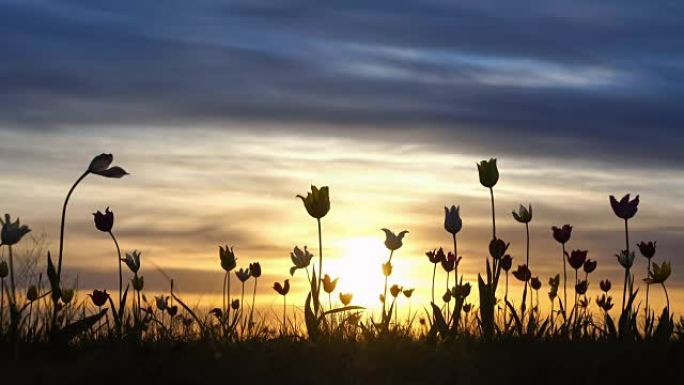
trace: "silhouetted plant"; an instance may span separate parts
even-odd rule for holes
[[[633,256],[633,253],[630,253],[630,249],[629,234],[628,221],[635,216],[638,210],[639,200],[639,194],[632,200],[630,200],[630,194],[627,194],[618,202],[614,196],[610,195],[609,200],[615,215],[624,220],[625,240],[625,258],[630,258],[630,254]],[[623,290],[622,311],[625,311],[625,297],[628,288],[630,293],[632,292],[632,287],[627,285],[631,280],[629,276],[629,270],[633,264],[634,258],[632,257],[628,267],[624,267],[628,264],[621,263],[625,269],[625,286]]]
[[[552,230],[554,239],[561,244],[562,251],[561,256],[563,268],[563,306],[567,307],[567,271],[566,267],[567,263],[565,258],[566,252],[565,245],[569,240],[571,236],[573,227],[568,224],[566,224],[559,228],[553,225]]]
[[[445,212],[444,227],[446,231],[452,235],[453,245],[454,249],[453,253],[455,257],[459,260],[461,259],[458,254],[457,241],[457,234],[462,228],[462,220],[460,216],[460,206],[451,205],[452,208],[444,207]],[[458,263],[455,264],[454,273],[455,281],[458,282]]]
[[[532,219],[532,208],[530,203],[529,208],[527,208],[522,205],[520,205],[518,212],[513,211],[512,214],[516,221],[525,225],[526,233],[526,265],[529,269],[530,265],[529,261],[530,253],[530,245],[529,224]],[[529,282],[525,281],[524,286],[524,290],[521,305],[522,312],[524,313],[526,306],[526,299],[528,283]]]
[[[252,303],[250,309],[250,313],[248,321],[248,326],[251,331],[253,320],[253,312],[256,305],[256,295],[258,278],[261,276],[261,265],[257,262],[253,263],[250,263],[249,268],[250,275],[254,278],[253,293]]]
[[[652,259],[655,254],[656,250],[656,242],[653,241],[645,242],[642,241],[637,245],[640,251],[641,255],[647,259],[647,278],[650,276]],[[649,293],[650,285],[647,285],[646,290],[645,303],[645,307],[646,317],[648,317],[650,312],[649,303]]]
[[[273,288],[277,293],[283,296],[283,310],[282,327],[282,331],[283,335],[286,332],[287,328],[286,305],[287,307],[286,297],[289,292],[290,288],[289,280],[287,278],[282,285],[278,282],[275,282]]]
[[[405,230],[396,234],[389,229],[383,228],[382,230],[385,234],[386,238],[384,244],[390,252],[388,260],[383,266],[383,273],[385,277],[384,288],[384,293],[382,297],[383,309],[382,319],[384,324],[391,314],[392,310],[391,308],[388,315],[386,311],[386,304],[388,285],[388,277],[391,275],[392,269],[391,261],[395,251],[402,247],[403,243],[403,237],[409,232]]]
[[[432,303],[436,302],[435,301],[434,297],[435,289],[435,282],[437,265],[447,258],[442,248],[437,249],[439,250],[431,250],[425,253],[428,259],[433,265],[432,287],[431,292]]]
[[[330,208],[329,189],[327,185],[319,189],[315,186],[311,184],[311,192],[308,192],[306,197],[299,195],[296,196],[301,199],[306,209],[310,216],[316,219],[318,231],[319,251],[319,267],[318,271],[319,279],[315,293],[317,295],[320,293],[321,285],[323,262],[322,232],[321,227],[321,220],[329,212]],[[314,300],[314,305],[316,313],[318,312],[318,306],[320,299],[316,296]]]
[[[230,310],[229,305],[231,301],[231,281],[230,283],[231,276],[230,272],[235,268],[237,259],[233,250],[233,247],[229,247],[226,245],[225,247],[219,246],[219,254],[221,266],[224,271],[223,290],[222,294],[223,298],[223,307],[221,315],[222,325],[224,336],[227,332],[226,327],[228,322],[230,322]]]

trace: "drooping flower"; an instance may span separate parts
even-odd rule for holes
[[[409,232],[405,230],[397,234],[393,233],[390,229],[383,228],[382,231],[385,232],[386,238],[384,243],[388,250],[394,251],[402,247],[403,243],[402,244],[403,237]]]
[[[445,230],[453,235],[457,234],[461,230],[462,226],[462,220],[460,216],[460,206],[451,205],[452,208],[444,207],[445,213],[444,226]]]
[[[620,253],[615,255],[620,265],[627,269],[631,268],[634,262],[635,258],[635,254],[632,250],[632,252],[627,252],[627,250],[621,250]]]
[[[290,273],[293,277],[295,270],[300,269],[307,268],[310,264],[312,257],[313,259],[313,254],[308,251],[307,246],[304,246],[303,250],[295,246],[294,250],[290,254],[291,261],[295,265],[290,268]]]
[[[587,293],[588,287],[589,284],[587,280],[582,280],[577,283],[575,288],[578,295],[583,295]]]
[[[542,284],[539,278],[537,277],[532,277],[530,280],[530,285],[534,290],[538,290],[541,288]]]
[[[656,242],[652,241],[646,242],[644,242],[643,241],[638,244],[637,245],[641,253],[645,258],[650,259],[655,255],[656,249]]]
[[[255,278],[259,278],[262,274],[261,267],[259,262],[253,262],[255,263],[250,263],[249,265],[248,272],[249,270],[251,276]]]
[[[492,157],[489,161],[483,160],[477,164],[480,182],[484,187],[490,188],[494,187],[497,183],[499,178],[499,173],[497,167],[497,159]]]
[[[112,230],[114,221],[114,213],[107,207],[104,214],[98,210],[96,213],[93,213],[95,226],[100,231],[105,232],[109,232]]]
[[[556,241],[562,244],[564,244],[568,242],[571,236],[572,231],[573,227],[570,224],[566,224],[559,228],[553,225],[552,230],[553,236]]]
[[[512,260],[513,258],[508,254],[507,254],[503,256],[501,260],[500,265],[503,270],[507,272],[511,269],[512,265]]]
[[[505,254],[510,244],[502,240],[497,238],[490,241],[489,246],[489,252],[493,259],[498,259],[502,258]]]
[[[518,265],[518,266],[517,270],[513,272],[514,277],[519,280],[525,282],[531,279],[531,272],[526,264],[522,264],[524,265]]]
[[[101,154],[95,157],[94,157],[89,166],[88,171],[94,174],[110,178],[120,178],[129,174],[122,168],[117,166],[109,167],[113,160],[112,154]]]
[[[527,208],[522,205],[521,204],[517,212],[513,211],[512,214],[515,220],[521,223],[529,223],[532,219],[532,209],[531,204],[529,204],[529,208]]]
[[[612,194],[609,198],[612,209],[617,217],[627,220],[631,218],[636,214],[638,210],[639,200],[639,194],[632,200],[630,200],[630,194],[626,194],[619,202],[616,199]]]
[[[324,291],[327,293],[332,293],[335,289],[339,278],[332,279],[328,274],[325,274],[323,280],[322,279]]]
[[[250,278],[251,274],[249,268],[241,268],[235,272],[236,277],[243,283],[247,281]]]
[[[649,277],[643,280],[649,284],[661,284],[665,282],[671,273],[671,264],[668,260],[659,265],[653,262],[652,269],[649,273]]]
[[[311,184],[311,192],[308,192],[306,197],[299,195],[296,196],[301,199],[306,209],[310,216],[317,219],[321,219],[329,212],[330,208],[329,189],[327,185],[319,189],[315,186]]]
[[[232,246],[230,247],[226,245],[225,247],[219,246],[220,249],[219,254],[220,258],[221,266],[226,272],[232,271],[236,266],[236,261],[237,259],[233,250]]]
[[[106,290],[93,290],[92,294],[88,294],[90,297],[94,305],[98,307],[104,306],[109,297],[109,295]]]
[[[339,296],[340,302],[345,306],[349,305],[351,302],[353,298],[353,294],[351,293],[341,293],[340,291]]]
[[[597,261],[594,261],[590,259],[587,259],[583,265],[583,269],[587,274],[591,273],[596,269],[597,265]]]
[[[273,289],[279,294],[284,296],[287,295],[290,289],[289,279],[285,279],[284,284],[283,282],[282,286],[280,282],[275,282],[273,286]]]
[[[19,218],[14,222],[12,222],[10,214],[5,214],[4,221],[0,217],[0,224],[2,224],[2,229],[0,233],[0,240],[2,245],[11,246],[16,244],[27,234],[31,231],[28,226],[20,224]]]
[[[396,284],[395,284],[390,287],[390,294],[395,298],[401,293],[402,289],[403,288]]]
[[[132,252],[128,253],[126,253],[125,257],[123,260],[129,268],[133,273],[138,273],[139,270],[141,266],[140,258],[141,254],[138,250],[133,250]]]
[[[600,281],[600,289],[604,292],[609,292],[611,288],[611,282],[607,279],[605,280]]]
[[[582,268],[586,260],[588,252],[587,250],[572,250],[569,255],[566,253],[567,260],[571,267],[576,270]]]

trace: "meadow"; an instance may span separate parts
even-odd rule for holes
[[[65,229],[70,198],[77,187],[89,177],[125,178],[127,171],[113,164],[112,154],[96,155],[68,191],[63,204],[58,251],[38,256],[44,269],[35,280],[20,278],[14,250],[32,229],[7,213],[2,219],[0,275],[0,356],[2,360],[0,374],[14,383],[79,382],[119,383],[133,378],[156,383],[214,383],[220,380],[233,381],[324,383],[444,383],[458,380],[467,383],[492,383],[504,381],[551,381],[558,383],[612,381],[658,381],[684,378],[679,363],[684,356],[684,318],[671,312],[667,283],[672,264],[656,255],[656,241],[631,239],[629,224],[639,211],[639,196],[606,197],[620,227],[624,229],[625,244],[616,246],[615,263],[625,271],[622,282],[595,279],[598,263],[588,257],[588,251],[569,248],[573,227],[567,224],[552,227],[549,233],[558,244],[558,273],[545,279],[534,273],[535,260],[530,260],[530,224],[534,218],[532,205],[523,205],[510,214],[526,234],[526,256],[514,261],[508,251],[511,244],[497,237],[495,187],[500,179],[496,159],[482,160],[475,170],[491,204],[491,242],[482,245],[483,269],[476,282],[465,282],[459,271],[458,235],[463,226],[458,205],[444,207],[444,231],[449,234],[454,247],[425,250],[425,263],[432,265],[431,303],[414,305],[416,312],[399,313],[398,301],[411,298],[414,290],[390,283],[394,261],[410,231],[382,229],[388,259],[376,270],[385,285],[377,295],[382,309],[376,312],[354,304],[354,294],[337,291],[337,280],[326,270],[322,224],[331,209],[330,188],[313,186],[299,197],[303,222],[317,228],[317,248],[293,246],[290,256],[292,267],[276,282],[261,283],[262,267],[257,261],[240,268],[233,245],[217,246],[216,268],[223,271],[221,303],[209,310],[188,305],[170,277],[168,292],[150,296],[145,290],[145,256],[138,251],[122,251],[116,236],[114,214],[109,208],[93,213],[93,227],[111,237],[112,259],[116,257],[118,290],[96,289],[84,296],[63,281]],[[282,306],[272,310],[276,318],[255,310],[257,283],[270,286],[282,299]],[[291,279],[307,280],[308,292],[299,314],[291,309]],[[648,301],[655,295],[666,297],[666,306],[654,309]],[[633,271],[636,258],[647,260],[646,272]],[[600,287],[601,295],[591,299],[587,293],[590,285]],[[512,279],[522,283],[522,293],[508,290]],[[446,285],[435,282],[438,269],[446,273]]]

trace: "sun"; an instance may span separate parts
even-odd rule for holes
[[[380,306],[379,296],[382,292],[384,287],[384,276],[382,275],[381,264],[385,262],[388,257],[388,252],[380,239],[371,237],[358,237],[343,240],[340,246],[341,254],[339,258],[332,260],[330,268],[340,279],[337,292],[354,294],[352,304],[363,306],[369,309],[374,309]],[[337,302],[337,297],[332,300]]]

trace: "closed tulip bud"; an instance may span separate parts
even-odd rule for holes
[[[125,257],[123,260],[130,270],[134,273],[138,273],[139,270],[141,266],[141,264],[140,260],[141,254],[138,250],[135,250],[130,253],[126,253]]]
[[[142,291],[144,287],[144,279],[142,276],[138,276],[131,279],[133,289],[138,291]]]
[[[388,262],[382,264],[382,267],[383,275],[387,277],[391,275],[392,274],[392,270],[393,268],[391,262],[388,261]]]
[[[234,299],[231,303],[231,309],[236,310],[238,310],[240,307],[240,300],[238,299]]]
[[[497,159],[491,158],[489,161],[485,160],[481,161],[477,166],[479,174],[480,183],[485,187],[490,188],[494,187],[497,183],[499,178],[499,173],[497,167]]]
[[[332,293],[335,289],[339,278],[331,279],[331,277],[327,274],[325,274],[323,279],[322,279],[324,291],[327,293]]]
[[[406,298],[411,298],[412,295],[415,289],[411,288],[413,289],[403,289],[403,293]]]
[[[379,297],[379,299],[381,303],[385,303],[385,296],[382,294],[380,294]]]
[[[651,241],[647,242],[641,242],[637,245],[641,253],[645,258],[650,259],[655,255],[656,249],[656,242]]]
[[[611,283],[608,279],[600,281],[600,288],[602,291],[607,293],[611,288]]]
[[[329,189],[326,185],[319,189],[313,185],[311,187],[311,192],[308,192],[306,197],[299,195],[296,196],[301,199],[309,215],[317,219],[323,218],[330,210]]]
[[[4,222],[0,217],[0,224],[2,224],[2,228],[0,232],[0,236],[1,244],[4,245],[11,246],[16,244],[27,234],[31,231],[26,225],[21,225],[18,217],[14,224],[11,220],[10,214],[5,214]]]
[[[261,267],[259,263],[257,262],[253,263],[250,263],[249,265],[249,269],[248,269],[252,277],[257,278],[259,278],[261,275]]]
[[[443,296],[442,297],[442,298],[445,303],[449,303],[450,302],[452,297],[451,292],[450,290],[447,290]]]
[[[250,277],[251,276],[249,268],[240,268],[239,270],[235,272],[236,277],[243,283],[247,281]]]
[[[175,317],[178,311],[178,306],[174,305],[166,308],[166,310],[170,317]]]
[[[524,264],[518,266],[517,270],[513,272],[514,277],[519,280],[525,282],[531,279],[531,272],[526,264]]]
[[[588,252],[587,250],[572,250],[570,254],[564,253],[571,267],[576,270],[582,268],[586,260]]]
[[[9,270],[7,262],[3,260],[4,261],[0,261],[0,279],[3,278],[7,277],[9,273]]]
[[[114,213],[107,207],[104,214],[99,211],[99,210],[95,213],[93,213],[94,218],[94,222],[97,229],[103,232],[109,232],[112,230],[114,221]]]
[[[28,301],[32,302],[36,300],[38,297],[38,291],[36,286],[32,285],[28,288],[26,296]]]
[[[351,293],[339,293],[339,298],[341,303],[345,306],[349,305],[351,302],[353,298],[353,294]]]
[[[577,283],[575,288],[578,295],[583,295],[587,292],[589,284],[587,280],[583,280],[578,283]]]
[[[219,246],[220,249],[219,254],[220,258],[221,266],[226,272],[232,271],[236,266],[236,261],[237,259],[233,250],[233,247],[229,247],[226,245],[225,247]]]
[[[502,240],[497,238],[490,241],[489,246],[489,252],[493,259],[498,259],[502,258],[505,254],[510,244]]]
[[[460,231],[462,227],[462,221],[460,215],[460,205],[459,207],[452,205],[451,208],[444,207],[445,213],[444,227],[446,231],[454,235]]]
[[[541,288],[542,284],[539,278],[538,277],[534,277],[530,279],[530,285],[534,290],[538,290]]]
[[[630,200],[630,194],[627,194],[618,202],[612,194],[609,198],[611,206],[616,216],[626,220],[632,218],[636,214],[638,210],[639,200],[639,194],[632,200]]]
[[[71,302],[73,300],[75,292],[73,289],[69,289],[63,288],[61,290],[61,298],[63,302],[67,304]]]
[[[512,214],[515,220],[521,223],[529,223],[532,219],[532,208],[530,203],[529,208],[527,208],[522,205],[520,205],[520,206],[517,213],[513,210]]]
[[[507,272],[511,269],[512,265],[512,257],[509,255],[507,254],[503,256],[501,260],[500,265],[503,270]]]
[[[572,231],[573,227],[567,224],[566,224],[559,228],[553,225],[552,230],[553,236],[556,241],[562,244],[564,244],[568,242],[571,236]]]
[[[390,287],[390,294],[395,298],[401,293],[402,289],[401,287],[395,284]]]
[[[282,285],[278,282],[274,282],[273,288],[277,293],[284,296],[288,294],[290,287],[289,281],[287,278]]]
[[[661,284],[665,282],[671,273],[671,265],[669,261],[666,261],[659,265],[653,262],[652,269],[649,273],[649,277],[645,279],[645,282],[649,284]]]
[[[112,154],[101,154],[95,157],[94,157],[89,166],[88,171],[94,174],[110,178],[120,178],[128,174],[125,170],[117,166],[109,167],[113,160]]]
[[[584,264],[583,266],[583,270],[588,274],[593,272],[596,269],[597,265],[597,261],[594,261],[590,259],[587,259]]]
[[[384,243],[388,250],[394,251],[402,247],[403,243],[402,242],[403,238],[409,231],[402,231],[395,235],[393,232],[385,228],[380,229],[385,232],[386,238]]]
[[[92,301],[95,306],[100,307],[104,305],[107,301],[109,297],[109,295],[105,290],[99,291],[101,290],[93,290],[92,294],[89,294],[90,297]]]
[[[157,308],[162,311],[166,310],[166,309],[168,306],[168,296],[157,296],[159,297],[155,297],[155,300]]]
[[[469,303],[467,303],[463,305],[463,310],[465,313],[469,313],[472,309],[472,305]]]
[[[635,253],[633,252],[627,252],[627,250],[621,250],[621,252],[620,253],[615,255],[618,261],[623,268],[627,269],[631,268],[634,262],[635,258]]]

